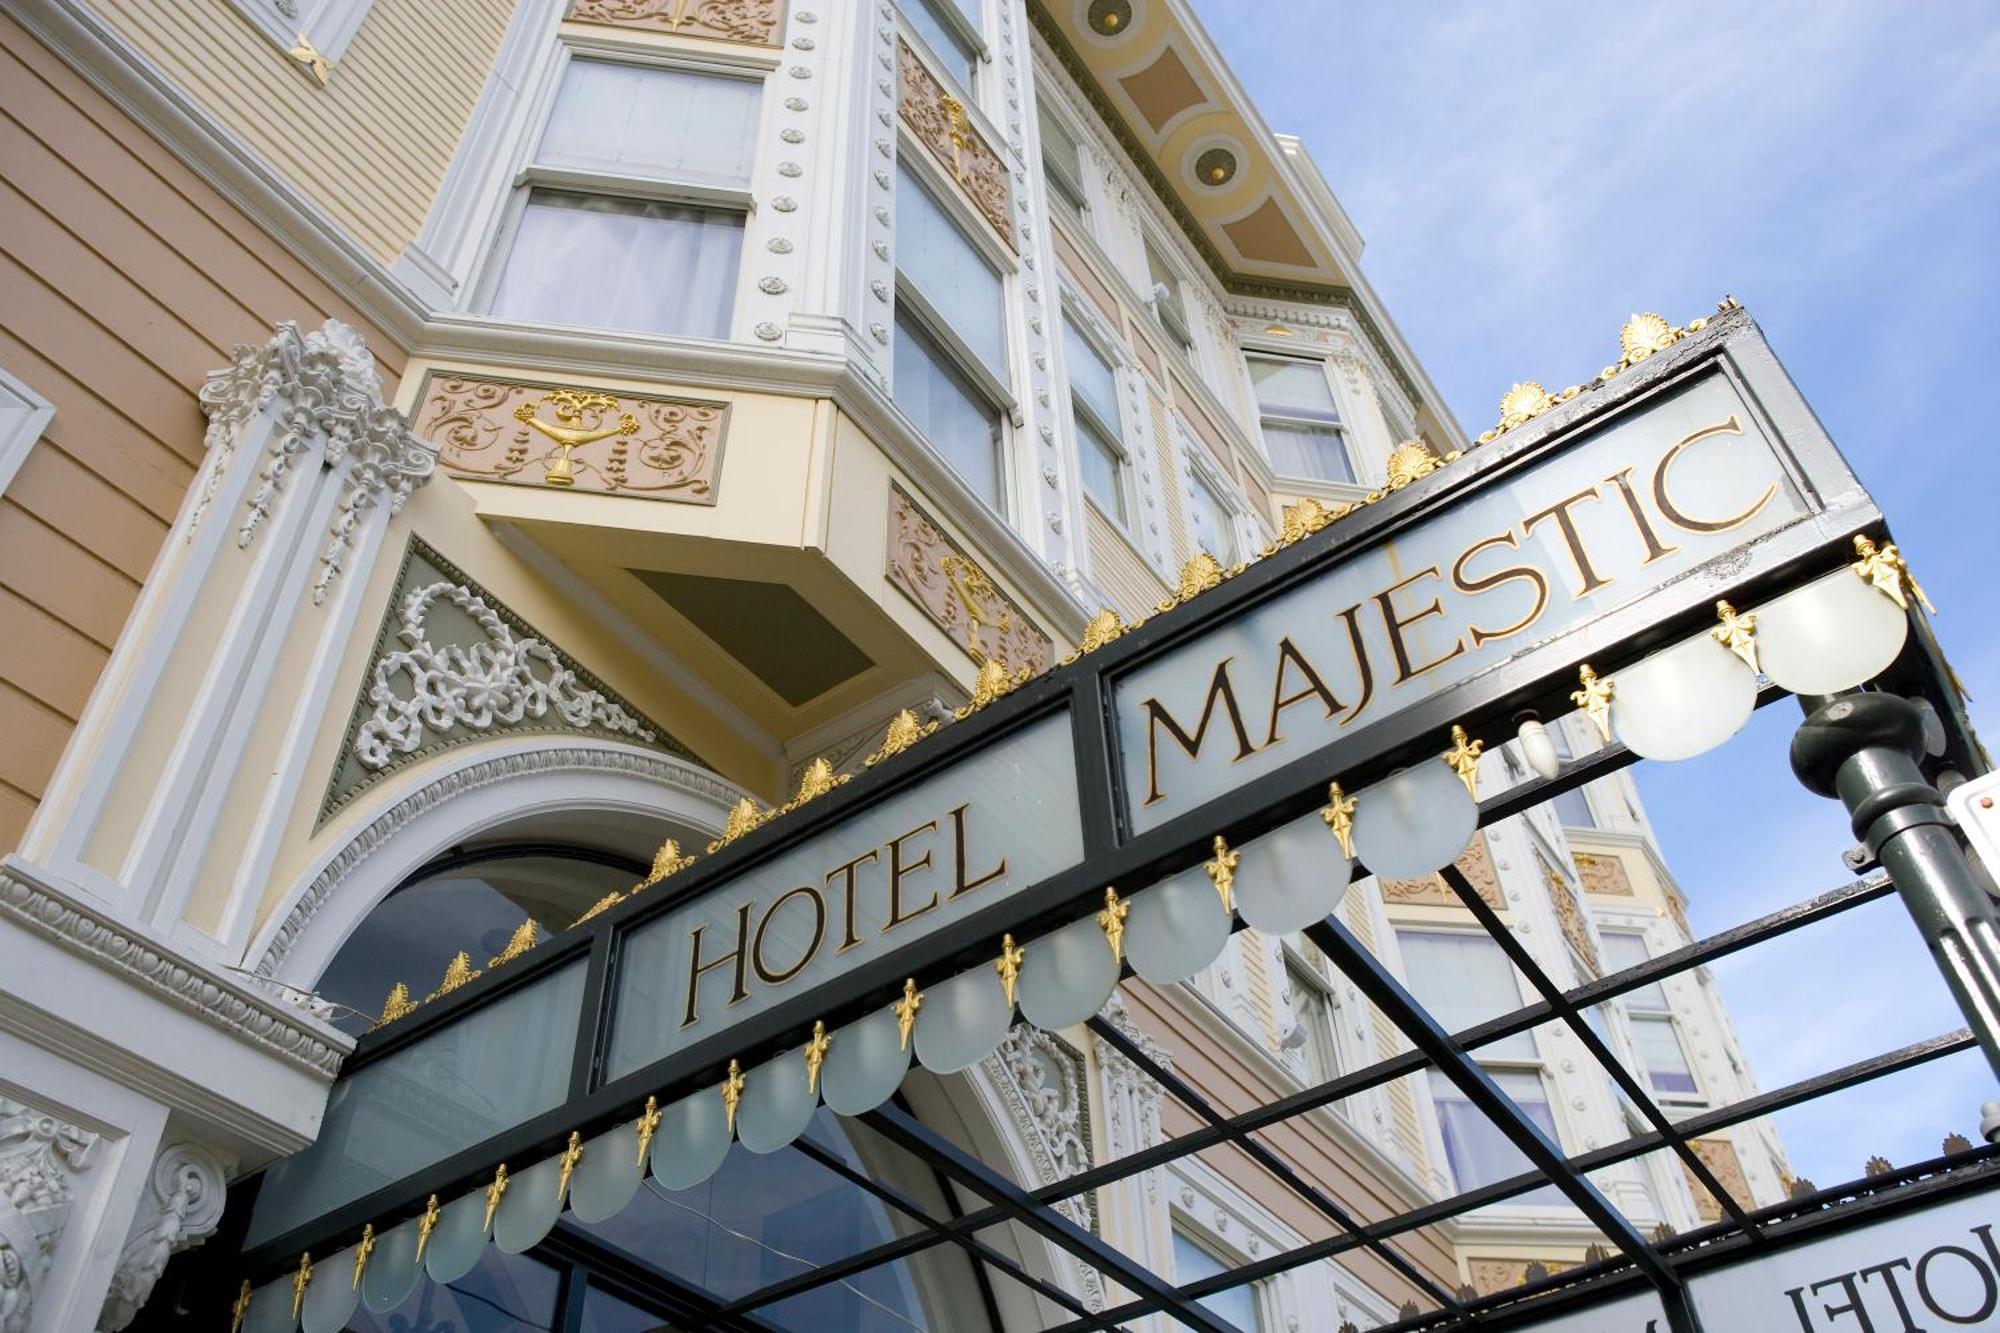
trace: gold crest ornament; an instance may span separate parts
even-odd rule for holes
[[[252,1288],[248,1279],[242,1281],[237,1297],[231,1307],[231,1319],[230,1333],[240,1333],[252,1299]]]
[[[779,814],[788,813],[848,782],[849,775],[836,773],[830,761],[822,756],[814,759],[802,773],[799,788],[793,799],[780,809]]]
[[[1483,751],[1483,742],[1469,739],[1465,730],[1461,725],[1453,724],[1452,731],[1453,748],[1443,755],[1444,760],[1453,770],[1464,784],[1471,798],[1476,802],[1478,798],[1478,762]]]
[[[1000,956],[994,966],[1002,984],[1006,1003],[1010,1011],[1015,1006],[1019,976],[1025,957],[1025,951],[1015,944],[1012,934],[1004,934]]]
[[[1234,914],[1233,883],[1235,870],[1240,861],[1240,851],[1231,851],[1222,835],[1216,835],[1212,842],[1213,857],[1203,864],[1203,868],[1219,894],[1225,914]]]
[[[663,1119],[656,1096],[649,1095],[641,1115],[634,1124],[637,1130],[637,1168],[643,1171],[649,1149]]]
[[[558,1190],[558,1207],[567,1197],[568,1189],[575,1170],[584,1155],[580,1132],[572,1131],[566,1147],[560,1159],[560,1166]]]
[[[614,907],[625,900],[626,895],[618,891],[612,891],[603,896],[573,922],[572,927],[581,926]]]
[[[1204,550],[1198,552],[1182,566],[1177,587],[1174,594],[1157,604],[1156,611],[1163,613],[1194,598],[1201,593],[1219,586],[1228,575],[1215,557]]]
[[[1320,811],[1321,818],[1338,841],[1344,856],[1351,860],[1353,856],[1353,825],[1357,798],[1345,795],[1338,781],[1329,784],[1328,792],[1329,804]]]
[[[720,1088],[725,1109],[727,1133],[734,1135],[737,1112],[741,1102],[746,1082],[738,1059],[732,1058],[724,1081]]]
[[[1096,920],[1104,934],[1116,960],[1122,963],[1122,940],[1130,910],[1129,901],[1120,899],[1115,888],[1107,886],[1104,899],[1105,905],[1096,915]]]
[[[351,1290],[358,1291],[367,1266],[377,1243],[373,1224],[369,1223],[364,1225],[364,1233],[357,1247],[353,1267]]]
[[[385,999],[381,1015],[372,1026],[371,1030],[386,1026],[411,1013],[417,1008],[417,1004],[411,1000],[407,986],[399,981],[393,986]]]
[[[1604,743],[1610,743],[1612,739],[1609,712],[1614,693],[1613,681],[1609,678],[1600,678],[1592,666],[1586,662],[1579,667],[1580,688],[1568,696],[1594,725]]]
[[[863,761],[866,767],[871,767],[906,750],[937,730],[940,724],[936,720],[921,722],[914,710],[906,708],[899,711],[890,721],[881,747]]]
[[[693,864],[696,858],[693,854],[683,855],[676,839],[668,838],[660,846],[656,852],[646,879],[633,890],[649,888]]]
[[[1738,613],[1729,601],[1723,599],[1715,604],[1720,624],[1709,631],[1710,637],[1739,658],[1755,673],[1760,673],[1755,640],[1756,618],[1755,613]]]
[[[514,412],[515,419],[553,441],[558,455],[552,459],[543,479],[546,485],[565,487],[574,486],[571,455],[574,449],[617,435],[633,436],[640,428],[640,422],[627,411],[606,426],[589,428],[583,424],[587,415],[619,411],[617,398],[600,393],[564,389],[547,393],[542,400],[554,409],[558,424],[551,425],[537,418],[538,404],[524,401]]]
[[[1852,567],[1856,573],[1895,603],[1899,609],[1908,612],[1912,599],[1918,602],[1934,617],[1938,610],[1914,578],[1895,543],[1887,543],[1880,546],[1864,534],[1857,534],[1854,539],[1854,547],[1859,557]]]
[[[427,1003],[464,986],[481,974],[471,966],[469,954],[461,950],[453,957],[439,986],[425,998]]]
[[[1101,610],[1087,622],[1077,649],[1060,660],[1059,665],[1071,665],[1085,655],[1094,652],[1122,636],[1130,627],[1124,625],[1115,610],[1107,608]]]
[[[1025,665],[1015,674],[1010,676],[1003,661],[996,657],[989,657],[980,667],[975,679],[972,697],[965,705],[954,710],[954,718],[963,720],[982,710],[1000,698],[1025,684],[1032,674],[1032,669]]]
[[[816,1019],[811,1037],[803,1050],[808,1077],[809,1094],[816,1094],[819,1076],[831,1044],[824,1022]]]
[[[904,986],[902,997],[892,1006],[897,1018],[899,1031],[899,1050],[908,1050],[917,1017],[923,1003],[923,996],[912,978],[907,978]]]
[[[416,1249],[416,1262],[421,1265],[428,1242],[439,1222],[441,1211],[439,1199],[436,1194],[431,1194],[428,1199],[425,1212],[419,1222],[418,1243]]]
[[[536,940],[536,922],[531,918],[525,918],[513,933],[501,953],[489,959],[487,966],[489,970],[499,967],[520,957],[534,947]]]
[[[755,802],[747,796],[740,799],[731,809],[727,817],[723,833],[707,845],[707,851],[712,854],[756,829],[771,818],[771,812],[760,812]]]

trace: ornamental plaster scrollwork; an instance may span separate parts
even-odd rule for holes
[[[898,41],[896,51],[900,115],[915,136],[927,146],[1010,248],[1015,245],[1015,230],[1007,168],[968,121],[964,105],[945,91],[906,44]]]
[[[74,1198],[74,1177],[89,1167],[100,1136],[18,1101],[0,1096],[0,1333],[28,1333],[35,1294],[65,1229]]]
[[[421,757],[501,731],[576,733],[634,742],[693,758],[690,752],[421,541],[411,540],[349,728],[350,739],[322,806],[322,819],[385,775]]]
[[[1164,1141],[1165,1136],[1161,1120],[1161,1088],[1122,1053],[1101,1038],[1093,1036],[1093,1051],[1104,1085],[1104,1123],[1107,1157],[1112,1161]],[[1123,995],[1115,992],[1103,1012],[1108,1021],[1164,1069],[1173,1069],[1172,1055],[1133,1021]],[[1160,1172],[1156,1169],[1141,1174],[1148,1204],[1157,1203]]]
[[[576,0],[569,17],[575,21],[668,31],[678,35],[778,45],[783,0]]]
[[[319,330],[303,334],[295,322],[282,322],[263,346],[238,345],[230,366],[210,374],[197,395],[209,423],[203,440],[209,456],[186,531],[191,536],[207,514],[241,444],[245,428],[265,408],[281,400],[257,478],[236,533],[239,548],[248,548],[276,505],[297,465],[317,452],[322,467],[346,473],[312,588],[312,602],[322,604],[341,571],[354,535],[367,514],[386,502],[392,515],[435,473],[437,448],[415,436],[403,414],[384,405],[373,359],[359,332],[330,319]]]
[[[1083,1055],[1061,1038],[1025,1023],[1015,1025],[981,1067],[1007,1112],[1019,1142],[1027,1149],[1038,1184],[1051,1185],[1085,1170],[1092,1164],[1090,1111]],[[1087,1309],[1103,1310],[1108,1297],[1100,1274],[1072,1261],[1067,1268]],[[1053,1206],[1072,1221],[1096,1233],[1099,1227],[1097,1197],[1093,1190],[1058,1201]]]
[[[99,1333],[118,1333],[134,1319],[151,1293],[171,1256],[201,1243],[215,1232],[223,1211],[229,1166],[209,1148],[183,1141],[165,1147],[154,1162],[147,1195],[136,1214],[98,1322]]]
[[[1052,657],[1053,642],[1015,601],[995,586],[982,567],[964,552],[901,487],[892,483],[889,501],[886,577],[978,663],[997,659],[1010,669],[1044,670]]]

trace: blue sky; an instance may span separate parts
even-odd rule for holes
[[[1364,270],[1469,433],[1491,425],[1499,393],[1519,378],[1558,386],[1586,379],[1614,357],[1617,329],[1632,310],[1658,311],[1677,324],[1709,311],[1726,291],[1744,302],[1878,502],[1942,614],[1937,626],[1990,738],[2000,739],[2000,595],[1994,591],[2000,492],[2000,260],[2000,11],[1989,3],[1683,3],[1649,6],[1507,1],[1282,5],[1250,0],[1194,0],[1204,22],[1275,130],[1300,134],[1365,238]],[[1798,711],[1790,702],[1765,710],[1732,743],[1694,763],[1640,767],[1641,792],[1703,934],[1731,925],[1845,880],[1837,854],[1850,840],[1840,808],[1798,789],[1785,762]],[[1755,1073],[1768,1088],[1961,1024],[1901,905],[1893,900],[1715,967]],[[1778,1121],[1797,1171],[1825,1185],[1856,1176],[1873,1152],[1903,1163],[1934,1154],[1947,1130],[1975,1134],[1978,1102],[2000,1095],[1977,1055],[1961,1055],[1900,1079],[1784,1114]]]

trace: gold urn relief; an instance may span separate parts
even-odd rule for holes
[[[619,400],[606,394],[559,390],[545,395],[540,404],[524,403],[515,409],[514,417],[553,442],[556,451],[547,457],[544,484],[566,487],[575,485],[571,454],[576,448],[618,435],[634,435],[639,429],[638,419],[628,411],[611,419],[610,414],[619,411]],[[555,425],[540,419],[539,406],[546,405],[554,412]]]

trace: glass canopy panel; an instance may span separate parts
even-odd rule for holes
[[[414,1333],[419,1330],[460,1333],[526,1333],[558,1327],[557,1304],[560,1281],[559,1270],[528,1256],[507,1254],[489,1246],[477,1267],[448,1285],[423,1280],[398,1308],[377,1314],[365,1307],[351,1318],[348,1333]]]
[[[620,968],[607,1077],[617,1078],[806,992],[815,984],[852,971],[1078,861],[1082,854],[1075,770],[1066,715],[1043,719],[978,753],[631,932]],[[740,967],[731,958],[738,949],[748,952]]]
[[[258,1244],[558,1106],[567,1092],[585,972],[581,962],[567,965],[362,1068],[335,1085],[319,1139],[307,1150],[273,1165],[261,1190],[249,1229],[248,1244]]]

